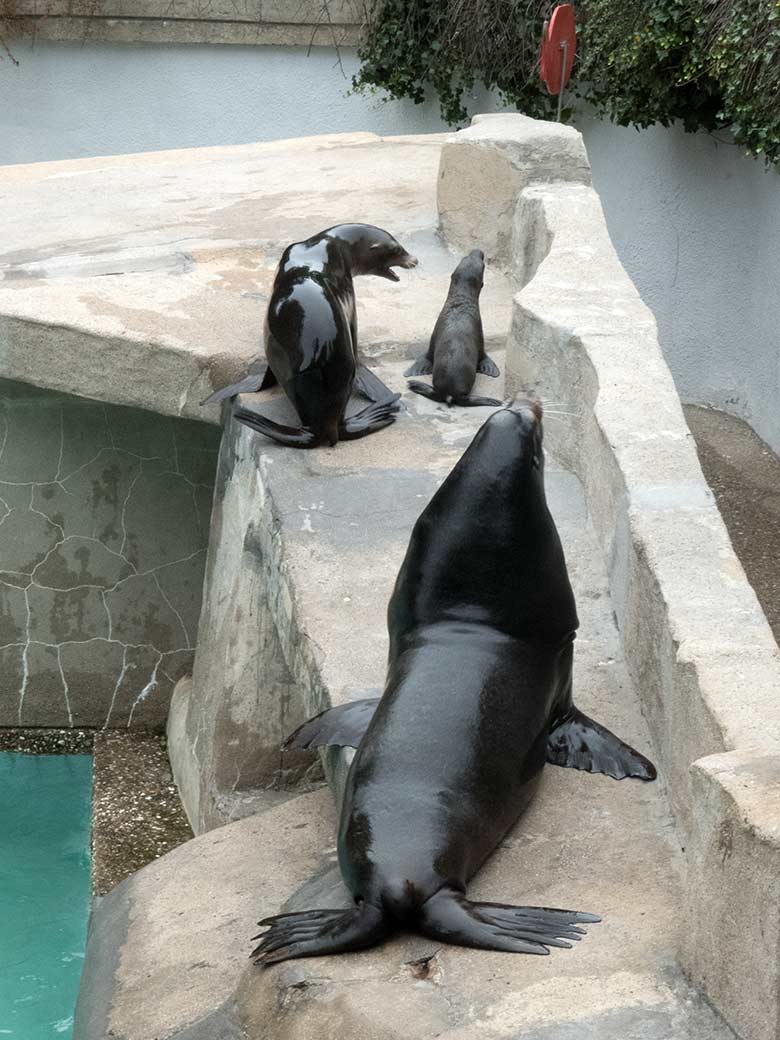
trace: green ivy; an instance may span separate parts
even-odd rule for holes
[[[687,131],[729,129],[747,152],[780,164],[780,0],[579,0],[576,4],[578,28],[578,61],[569,91],[618,124],[642,127],[680,122]],[[507,103],[532,116],[554,119],[557,100],[549,96],[539,78],[538,63],[543,24],[554,3],[526,0],[377,0],[366,41],[359,53],[361,68],[353,83],[355,90],[382,90],[392,97],[425,101],[429,87],[437,94],[444,120],[458,126],[466,120],[464,96],[478,81],[499,92]]]
[[[700,9],[708,0],[651,0],[629,5],[622,0],[588,0],[581,8],[583,16],[580,35],[582,55],[577,78],[577,93],[618,124],[646,127],[657,122],[665,126],[679,120],[687,131],[719,127],[718,113],[721,106],[721,94],[717,84],[708,73],[705,36]]]
[[[709,52],[712,73],[722,86],[723,96],[719,119],[732,127],[736,141],[753,154],[762,155],[772,163],[780,162],[780,0],[723,0],[717,5],[713,37]]]
[[[546,119],[555,113],[557,101],[549,96],[538,76],[537,66],[544,12],[551,4],[513,0],[476,0],[445,3],[441,0],[385,0],[380,3],[360,52],[361,68],[352,85],[357,92],[383,90],[393,98],[407,98],[419,104],[426,100],[431,87],[438,98],[442,117],[449,125],[461,125],[468,119],[464,97],[478,82],[498,91],[506,100],[529,114]],[[453,18],[453,8],[468,17],[468,29]]]

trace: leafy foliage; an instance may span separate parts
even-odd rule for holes
[[[579,59],[571,86],[574,94],[620,125],[646,126],[680,121],[688,132],[730,127],[738,144],[774,163],[780,162],[780,0],[578,0],[577,7]],[[360,53],[362,67],[354,82],[355,90],[382,89],[392,96],[423,102],[429,83],[438,96],[444,120],[456,126],[466,119],[463,96],[478,81],[498,90],[505,101],[531,116],[553,118],[556,104],[539,80],[538,59],[544,19],[550,15],[554,3],[530,0],[377,0],[369,17],[367,39]]]
[[[723,96],[719,119],[732,126],[737,141],[753,154],[763,155],[773,163],[780,162],[780,0],[720,0],[712,9],[712,24],[708,52],[711,73],[721,85]]]
[[[352,84],[356,90],[384,89],[390,96],[423,103],[429,85],[437,93],[443,119],[453,125],[461,124],[468,118],[463,98],[478,80],[530,115],[546,118],[554,114],[557,102],[548,95],[538,76],[537,65],[544,18],[554,6],[541,0],[381,0],[369,21],[366,42],[359,52],[362,68]]]
[[[702,14],[708,0],[646,0],[642,3],[626,3],[621,0],[586,0],[580,34],[582,57],[578,71],[578,94],[620,125],[648,126],[656,122],[666,125],[679,119],[687,131],[719,127],[720,87],[708,73]]]

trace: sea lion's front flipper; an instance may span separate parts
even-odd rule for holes
[[[596,915],[566,910],[472,902],[460,893],[450,889],[441,889],[421,906],[418,931],[430,938],[461,946],[509,952],[548,955],[550,946],[570,948],[573,941],[579,941],[585,933],[578,925],[586,923],[596,923],[601,919]]]
[[[277,381],[265,358],[261,357],[251,363],[244,377],[237,382],[214,392],[201,402],[201,406],[237,396],[242,393],[257,392],[268,389],[276,385]]]
[[[277,442],[286,446],[298,448],[310,448],[316,446],[318,442],[314,432],[305,427],[297,428],[285,426],[274,422],[261,414],[238,407],[234,413],[237,420]]]
[[[502,402],[494,399],[472,395],[453,398],[453,403],[462,407],[489,406],[501,407]]]
[[[477,369],[478,373],[493,377],[497,377],[500,375],[500,371],[498,367],[486,353],[478,364]]]
[[[413,380],[408,382],[408,388],[414,392],[429,399],[441,402],[445,399],[433,389],[434,388],[428,384]]]
[[[362,396],[373,402],[382,403],[398,400],[398,394],[394,393],[383,381],[364,364],[359,362],[353,382],[353,389]]]
[[[345,440],[357,439],[379,430],[395,422],[395,414],[399,408],[399,394],[393,394],[390,400],[372,404],[354,415],[345,419],[340,429],[339,434],[340,439]]]
[[[390,922],[381,909],[366,902],[345,910],[312,910],[278,915],[259,922],[261,927],[270,926],[251,955],[256,964],[267,965],[294,958],[333,954],[367,948],[381,942],[390,930]]]
[[[403,373],[405,377],[431,374],[433,370],[433,358],[428,353],[420,357]]]
[[[622,741],[610,731],[572,706],[565,719],[549,733],[547,749],[547,762],[596,773],[603,773],[617,779],[636,777],[647,781],[656,779],[656,769],[650,761],[637,751]]]
[[[325,746],[347,746],[357,748],[370,723],[380,699],[378,696],[354,701],[328,709],[304,723],[287,738],[282,746],[282,751],[295,750],[303,750]]]

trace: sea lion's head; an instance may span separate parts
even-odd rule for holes
[[[478,296],[483,286],[485,262],[483,250],[474,249],[460,261],[451,276],[451,285],[473,293]]]
[[[543,436],[543,411],[541,401],[531,394],[518,396],[490,416],[478,433],[473,443],[482,442],[481,447],[489,463],[506,475],[513,470],[530,471],[537,470],[542,474],[544,469]]]
[[[393,266],[408,269],[414,268],[419,262],[388,232],[369,224],[343,224],[329,229],[324,233],[347,244],[350,252],[350,264],[353,275],[374,275],[398,282],[398,275],[392,270]]]

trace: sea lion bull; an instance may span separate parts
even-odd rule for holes
[[[338,839],[339,868],[356,905],[346,910],[313,910],[269,917],[260,924],[270,926],[253,954],[259,964],[370,947],[401,926],[450,944],[520,953],[545,954],[582,936],[580,925],[600,918],[574,911],[469,901],[465,885],[529,805],[545,762],[614,776],[655,779],[653,764],[574,706],[572,695],[573,642],[578,620],[559,535],[545,501],[541,407],[527,400],[491,415],[417,522],[388,607],[389,663],[384,696],[331,709],[300,727],[286,742],[286,748],[310,748],[328,744],[358,746],[347,780]]]
[[[393,423],[400,395],[394,393],[358,359],[357,320],[353,276],[376,275],[395,281],[399,280],[392,267],[412,268],[418,263],[390,233],[368,224],[345,224],[332,227],[306,240],[287,246],[277,269],[264,327],[265,358],[257,358],[240,381],[213,393],[203,404],[270,387],[278,381],[294,406],[302,425],[297,428],[279,424],[256,412],[240,408],[235,413],[238,420],[279,443],[303,449],[361,437]],[[347,404],[354,390],[372,402],[354,416],[346,417]]]
[[[479,296],[483,286],[484,266],[484,253],[476,248],[459,262],[451,276],[448,295],[434,327],[427,353],[417,360],[404,374],[408,376],[432,373],[432,387],[417,380],[410,381],[408,385],[413,392],[434,400],[462,406],[501,405],[499,400],[470,395],[478,372],[496,377],[500,374],[498,368],[485,352],[483,331],[479,306]]]

